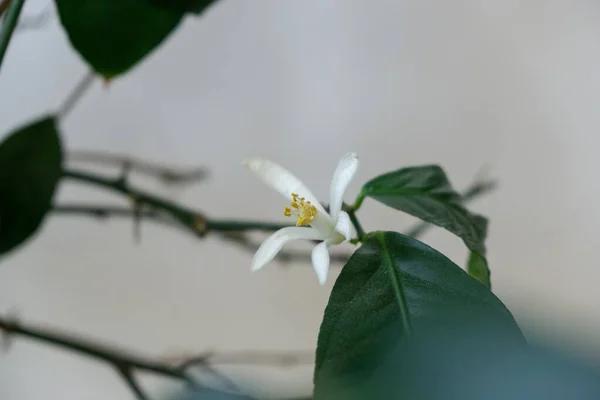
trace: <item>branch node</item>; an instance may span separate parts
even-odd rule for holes
[[[17,311],[13,310],[9,314],[4,320],[0,320],[0,328],[2,336],[1,350],[5,353],[9,350],[12,343],[13,331],[18,328],[19,324],[19,317]]]
[[[197,235],[201,237],[204,237],[208,231],[208,223],[207,219],[203,216],[199,214],[196,214],[193,218],[193,226]]]

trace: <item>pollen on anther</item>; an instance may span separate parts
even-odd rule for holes
[[[297,219],[296,226],[302,226],[309,225],[313,220],[317,213],[317,208],[308,201],[303,197],[299,197],[299,195],[295,193],[291,193],[292,199],[289,207],[284,207],[284,215],[288,217],[293,215],[297,215]]]

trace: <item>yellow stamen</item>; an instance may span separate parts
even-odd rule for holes
[[[297,215],[297,219],[296,226],[302,226],[309,225],[313,220],[317,213],[317,208],[313,205],[303,197],[299,197],[299,195],[295,193],[292,193],[292,200],[289,207],[284,207],[284,216],[290,217],[293,215]]]

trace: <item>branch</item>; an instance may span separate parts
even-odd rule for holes
[[[0,68],[1,66],[13,33],[16,26],[25,1],[26,0],[13,0],[11,1],[7,1],[4,3],[6,8],[6,16],[2,23],[0,34]]]
[[[100,218],[100,219],[112,217],[119,217],[132,218],[136,212],[130,208],[114,206],[88,205],[76,204],[64,204],[62,205],[54,206],[52,210],[55,214],[74,215],[86,214],[91,217]],[[161,218],[159,213],[153,210],[144,210],[139,212],[140,216],[146,218],[154,220],[161,221]]]
[[[109,166],[118,166],[133,172],[137,172],[160,180],[164,184],[168,185],[193,183],[204,180],[208,177],[209,173],[206,168],[199,168],[188,170],[181,170],[136,159],[127,156],[88,151],[72,151],[69,155],[69,159],[74,162],[86,162],[99,164]]]
[[[140,400],[150,400],[145,394],[137,382],[135,378],[131,369],[123,367],[118,367],[117,370],[123,379],[127,384],[131,390],[136,396]]]
[[[74,170],[68,170],[63,173],[65,177],[106,188],[115,192],[126,196],[134,201],[134,209],[109,206],[87,205],[60,205],[54,206],[53,211],[60,214],[79,215],[86,215],[101,218],[115,217],[138,218],[146,218],[168,225],[184,229],[198,237],[202,237],[211,232],[217,233],[221,238],[251,252],[255,252],[261,244],[250,240],[244,232],[253,231],[273,232],[289,225],[284,224],[255,221],[223,220],[209,219],[202,213],[185,207],[134,188],[128,185],[124,179],[108,179],[98,175]],[[463,202],[468,202],[478,197],[488,193],[496,187],[496,181],[477,177],[474,182],[463,192]],[[310,260],[310,255],[304,252],[280,251],[277,257],[280,261]],[[431,225],[427,223],[420,223],[406,232],[408,236],[416,237],[424,233]],[[331,262],[345,263],[350,254],[331,254]]]
[[[156,211],[160,211],[167,214],[177,221],[191,232],[201,237],[212,231],[229,232],[254,230],[255,231],[265,231],[270,232],[278,230],[288,225],[284,224],[253,221],[223,220],[210,220],[201,213],[170,201],[140,190],[135,189],[126,183],[125,179],[108,179],[95,174],[72,170],[67,170],[62,173],[65,178],[71,179],[102,187],[117,193],[128,197],[138,206],[144,205]]]
[[[240,390],[234,382],[211,366],[211,363],[228,364],[291,366],[301,364],[311,364],[314,360],[313,352],[295,352],[287,353],[246,351],[226,353],[205,353],[199,356],[163,362],[133,354],[127,351],[108,346],[64,332],[19,323],[4,317],[0,317],[0,329],[8,336],[15,335],[70,350],[106,363],[112,366],[120,375],[139,400],[145,400],[149,399],[135,378],[135,373],[139,371],[148,372],[182,381],[186,383],[195,389],[208,389],[195,381],[188,373],[190,367],[200,367],[212,374],[231,390],[239,394]]]
[[[219,353],[215,354],[211,353],[206,353],[191,357],[185,358],[180,362],[179,367],[184,370],[199,364],[202,365],[206,363],[224,365],[260,365],[280,367],[290,367],[305,364],[312,364],[314,361],[314,352],[294,352],[284,353],[278,352],[240,351],[242,352]]]
[[[6,335],[17,335],[61,347],[110,364],[119,372],[140,400],[147,399],[142,390],[137,383],[133,375],[134,370],[145,371],[183,381],[195,387],[202,387],[197,382],[187,375],[186,371],[151,359],[136,355],[88,340],[49,329],[25,325],[0,317],[0,329],[4,331]]]
[[[184,226],[155,210],[141,210],[137,212],[132,208],[113,206],[70,204],[54,205],[52,210],[55,214],[64,215],[73,215],[77,216],[82,215],[94,218],[105,219],[113,217],[132,218],[136,217],[148,219],[166,226],[184,229],[189,232],[189,228]],[[252,222],[236,221],[220,221],[216,220],[211,223],[212,224],[225,229],[217,233],[221,239],[229,242],[243,249],[253,253],[259,248],[261,243],[253,241],[242,232],[247,228],[251,229],[257,223],[262,230],[272,231],[267,229],[269,224]],[[276,256],[279,261],[284,262],[289,262],[298,260],[303,261],[310,261],[310,254],[302,251],[291,251],[283,250]],[[345,263],[350,255],[348,254],[331,254],[331,262],[336,263]],[[279,228],[283,226],[279,224],[273,224],[272,228]]]
[[[95,78],[95,73],[90,69],[69,93],[66,98],[60,106],[57,111],[57,116],[62,119],[66,118],[70,113],[78,102],[80,101],[91,86]]]

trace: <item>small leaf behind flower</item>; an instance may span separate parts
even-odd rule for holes
[[[463,205],[461,196],[454,191],[445,173],[439,166],[433,165],[405,168],[378,176],[365,184],[361,191],[361,198],[370,197],[390,207],[407,213],[427,222],[444,228],[462,238],[467,247],[481,257],[480,264],[484,263],[487,267],[485,241],[487,226],[487,219],[482,216],[470,213]],[[483,283],[489,285],[489,280]]]

